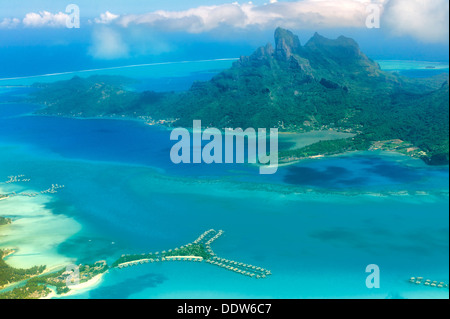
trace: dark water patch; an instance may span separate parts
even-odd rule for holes
[[[311,233],[310,236],[311,238],[318,239],[322,241],[333,243],[349,243],[358,245],[362,244],[362,237],[357,233],[346,229],[340,228],[331,228],[331,229],[316,231]]]
[[[364,169],[368,172],[380,176],[382,176],[394,182],[403,183],[414,182],[419,180],[424,177],[420,171],[409,168],[401,165],[397,165],[384,162],[379,164],[372,165],[371,167]]]
[[[285,183],[296,185],[301,185],[325,187],[339,187],[339,184],[348,185],[357,185],[365,181],[362,179],[357,179],[353,178],[353,173],[349,170],[343,167],[335,166],[329,166],[323,169],[308,167],[293,166],[288,168],[288,171],[284,179]]]
[[[133,278],[129,278],[125,280],[115,284],[106,286],[102,286],[90,292],[90,299],[128,299],[132,295],[143,291],[149,288],[154,288],[164,283],[168,278],[160,274],[149,274]]]
[[[433,229],[428,228],[418,229],[418,230],[410,232],[404,235],[405,239],[415,242],[431,250],[439,249],[440,250],[448,250],[449,246],[449,233],[448,229],[437,229],[439,230]]]
[[[363,250],[369,252],[377,253],[381,252],[385,254],[389,251],[396,253],[403,253],[420,256],[428,256],[438,251],[448,250],[448,229],[445,237],[445,230],[437,235],[433,232],[422,229],[416,229],[402,233],[396,233],[382,230],[378,228],[368,229],[354,229],[342,227],[332,227],[312,232],[308,235],[312,238],[334,246],[345,246]]]
[[[410,185],[424,181],[430,177],[430,169],[425,169],[421,167],[407,166],[404,161],[394,161],[376,156],[354,154],[356,155],[330,158],[317,161],[306,162],[285,168],[284,182],[288,184],[315,187],[328,188],[332,189],[352,188],[359,187],[384,186],[392,187],[396,185]],[[432,174],[437,175],[449,174],[447,168],[439,168],[431,172]],[[408,160],[403,157],[402,160]]]
[[[75,236],[58,245],[58,253],[71,257],[77,257],[77,263],[86,264],[92,264],[100,260],[106,260],[110,264],[114,262],[117,258],[112,257],[119,255],[119,251],[123,251],[125,249],[121,245],[104,238],[87,236]]]
[[[3,119],[9,120],[10,118],[20,116],[24,114],[30,114],[34,112],[40,108],[40,106],[31,104],[15,103],[8,103],[2,104],[0,100],[0,120]],[[0,121],[0,125],[5,125],[7,124],[2,124]]]
[[[414,70],[401,70],[399,71],[400,75],[412,78],[427,78],[449,72],[449,69],[418,69]]]
[[[76,213],[74,207],[66,204],[64,201],[56,199],[57,198],[52,198],[52,200],[47,202],[45,202],[44,207],[48,210],[49,210],[55,215],[73,216],[77,214]]]
[[[295,142],[291,142],[280,140],[278,142],[278,147],[280,151],[283,150],[289,150],[293,148],[296,144]]]

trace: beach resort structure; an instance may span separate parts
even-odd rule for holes
[[[260,279],[271,275],[270,271],[264,268],[216,256],[210,245],[225,233],[221,230],[217,231],[210,229],[202,234],[193,242],[177,248],[166,251],[137,255],[122,255],[112,266],[120,269],[143,264],[159,262],[179,261],[200,262],[204,262],[252,278]]]
[[[409,281],[410,283],[418,285],[422,285],[430,287],[442,288],[446,288],[449,289],[449,285],[447,283],[440,281],[433,281],[429,279],[424,280],[424,277],[411,277]]]
[[[15,176],[8,176],[8,180],[4,183],[7,184],[19,182],[28,182],[31,180],[29,179],[23,178],[26,176],[24,175],[19,175]]]
[[[19,193],[13,192],[9,194],[0,194],[0,200],[5,199],[9,197],[22,196],[31,197],[35,197],[41,194],[52,194],[57,193],[58,190],[63,188],[65,187],[64,185],[52,184],[48,189],[40,191],[41,192],[21,192]],[[9,184],[23,182],[30,182],[31,179],[25,178],[25,175],[21,174],[23,175],[16,175],[8,176],[8,180],[3,183],[5,184]]]

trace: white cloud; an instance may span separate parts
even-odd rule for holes
[[[117,20],[119,24],[125,27],[134,24],[143,24],[168,30],[181,31],[185,30],[192,33],[196,33],[213,30],[221,26],[228,26],[238,28],[244,28],[250,26],[255,26],[263,28],[271,28],[281,25],[288,27],[302,28],[335,27],[363,27],[365,22],[367,4],[380,2],[381,1],[358,0],[306,0],[294,2],[278,2],[272,0],[269,4],[261,5],[255,5],[250,2],[242,4],[237,3],[209,6],[203,6],[182,11],[157,11],[139,15],[124,15]]]
[[[21,21],[19,19],[15,18],[4,18],[0,23],[0,29],[10,29],[15,28],[19,25]]]
[[[158,11],[137,15],[125,15],[118,18],[114,22],[124,27],[135,25],[143,25],[166,31],[184,31],[192,33],[201,33],[225,27],[243,29],[249,27],[268,29],[279,26],[296,29],[348,28],[346,27],[364,28],[368,13],[367,9],[369,5],[375,4],[380,6],[382,17],[382,27],[388,33],[400,36],[409,35],[421,41],[430,42],[448,42],[449,14],[449,5],[448,0],[304,0],[293,2],[282,2],[275,0],[270,0],[270,3],[262,5],[255,5],[250,2],[240,4],[236,2],[221,5],[203,6],[182,11]]]
[[[104,13],[100,14],[100,18],[95,18],[94,21],[95,23],[100,24],[109,24],[119,17],[119,15],[114,14],[108,11],[107,11]]]
[[[218,5],[202,6],[180,11],[172,11],[162,10],[134,15],[118,15],[107,11],[96,18],[90,21],[91,25],[110,25],[121,26],[125,28],[135,25],[152,28],[156,31],[174,31],[194,33],[200,33],[215,30],[244,29],[249,28],[272,29],[278,26],[294,29],[313,29],[318,30],[326,28],[365,28],[366,19],[368,14],[366,10],[369,4],[379,4],[382,13],[381,28],[387,32],[399,36],[410,36],[425,42],[448,43],[449,11],[449,5],[448,0],[302,0],[291,2],[269,0],[270,4],[256,5],[251,2],[241,3],[236,2]],[[6,18],[0,21],[0,29],[13,28],[21,25],[28,27],[64,27],[68,15],[60,12],[55,14],[45,11],[37,13],[28,13],[23,20]]]
[[[449,33],[449,0],[391,0],[386,6],[382,22],[384,27],[388,28],[394,35],[401,36],[411,36],[428,43],[448,43]]]
[[[61,12],[54,14],[47,11],[42,11],[38,13],[31,12],[25,15],[24,19],[22,21],[23,25],[27,27],[65,27],[68,16],[67,14]]]
[[[129,49],[127,44],[122,40],[120,33],[108,27],[103,27],[94,30],[92,36],[92,44],[89,49],[89,53],[95,58],[100,59],[112,59],[123,58],[127,57],[129,53]]]

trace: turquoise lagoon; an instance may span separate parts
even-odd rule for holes
[[[55,195],[32,198],[19,197],[0,202],[0,215],[14,218],[14,223],[1,230],[0,247],[19,248],[18,252],[6,260],[13,266],[26,267],[37,263],[55,267],[71,262],[84,263],[104,259],[111,262],[123,253],[140,253],[165,250],[190,242],[207,229],[222,229],[226,232],[212,247],[219,256],[260,266],[271,270],[274,275],[262,280],[251,279],[204,263],[164,263],[143,265],[121,270],[111,269],[97,286],[67,298],[449,298],[448,290],[413,285],[408,282],[409,277],[418,276],[448,282],[449,259],[448,255],[449,241],[448,167],[431,167],[418,160],[392,153],[359,152],[325,159],[309,160],[280,168],[275,175],[260,176],[256,167],[244,165],[175,165],[170,162],[169,151],[172,144],[167,130],[149,126],[140,121],[93,119],[84,120],[30,115],[37,106],[4,102],[0,107],[0,181],[11,175],[24,174],[32,180],[28,183],[0,184],[1,192],[41,190],[56,182],[66,187]],[[221,67],[205,62],[179,70],[182,86],[195,79],[206,78]],[[380,289],[368,289],[365,284],[368,264],[378,264],[381,274]],[[5,101],[18,94],[26,93],[26,88],[5,88],[0,89],[0,100]]]

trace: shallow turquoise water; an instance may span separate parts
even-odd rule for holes
[[[66,80],[70,79],[75,76],[84,77],[88,77],[94,75],[118,75],[135,79],[139,81],[134,87],[139,90],[142,89],[150,89],[156,91],[161,91],[184,90],[188,89],[194,80],[208,80],[220,71],[229,68],[236,59],[232,58],[228,59],[221,59],[197,61],[181,61],[134,65],[126,65],[121,67],[117,67],[100,69],[93,69],[69,72],[17,77],[0,78],[0,86],[17,86],[30,85],[37,82],[44,83]]]
[[[201,233],[209,228],[223,229],[226,233],[212,245],[219,256],[271,269],[273,275],[263,280],[255,280],[202,263],[165,263],[144,265],[122,270],[110,270],[98,287],[69,298],[377,298],[448,298],[448,291],[412,285],[406,281],[413,275],[448,282],[448,246],[449,240],[448,167],[429,167],[420,161],[389,153],[357,153],[335,158],[305,161],[293,166],[281,167],[275,176],[260,176],[256,167],[241,165],[199,165],[177,166],[169,161],[169,132],[134,121],[104,120],[83,120],[29,116],[35,107],[23,104],[0,104],[0,181],[11,175],[24,174],[32,179],[29,183],[10,186],[0,184],[1,189],[11,188],[15,191],[44,189],[51,183],[64,184],[66,188],[38,205],[56,216],[65,216],[82,226],[75,233],[38,254],[56,256],[82,263],[105,259],[111,262],[124,253],[139,253],[169,249],[192,241]],[[365,285],[367,264],[378,264],[381,272],[381,289],[368,289]],[[15,216],[15,224],[25,220],[32,214]],[[19,257],[9,261],[18,264],[27,260]],[[37,221],[32,227],[45,230]],[[3,90],[3,96],[12,94],[11,90]]]

